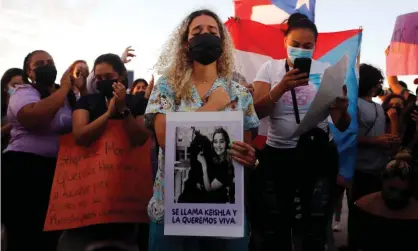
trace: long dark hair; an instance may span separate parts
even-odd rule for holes
[[[305,15],[301,13],[294,13],[283,23],[287,23],[288,26],[286,30],[284,30],[284,35],[287,36],[292,30],[301,29],[309,29],[313,32],[315,37],[315,42],[317,39],[318,35],[318,31],[316,25]]]
[[[229,148],[230,142],[230,138],[228,134],[225,129],[221,128],[217,128],[214,132],[212,136],[212,147],[213,149],[213,144],[215,135],[218,134],[222,134],[224,138],[226,146],[224,154],[224,160],[227,160],[227,151]],[[219,163],[221,161],[218,155],[216,153],[214,158],[215,160],[215,162]]]
[[[390,109],[391,108],[392,108],[389,103],[390,103],[391,100],[395,98],[401,99],[404,105],[405,105],[406,100],[401,96],[396,94],[391,94],[387,96],[382,103],[382,108],[386,111]]]
[[[3,75],[1,79],[1,111],[3,116],[7,111],[8,103],[9,96],[7,88],[7,84],[11,81],[12,78],[18,76],[22,76],[22,79],[25,81],[24,75],[25,77],[25,75],[22,69],[18,68],[11,68],[6,71]]]
[[[361,97],[366,97],[370,95],[370,91],[379,84],[382,84],[384,79],[383,75],[380,69],[377,68],[371,65],[362,63],[359,68],[359,83],[358,96]]]
[[[189,176],[192,180],[199,181],[203,177],[201,165],[197,159],[198,155],[202,152],[203,157],[205,158],[208,169],[211,167],[214,159],[214,153],[211,142],[208,137],[200,133],[200,131],[195,131],[193,139],[190,145],[190,164],[191,168],[190,171]]]
[[[35,83],[31,83],[30,80],[28,73],[30,69],[30,63],[33,55],[37,53],[47,53],[46,51],[42,50],[36,50],[29,53],[24,59],[23,68],[24,74],[24,78],[23,76],[24,81],[30,84],[39,92],[41,99],[44,99],[50,96],[51,94],[50,90],[49,90],[41,85],[39,85]],[[69,103],[71,108],[74,109],[75,107],[76,102],[76,98],[74,93],[72,89],[71,88],[67,95],[67,99]],[[58,90],[60,87],[60,85],[56,84],[55,83],[55,86]]]
[[[108,64],[117,72],[119,76],[124,78],[123,84],[125,85],[125,88],[128,88],[129,84],[127,69],[126,69],[125,65],[119,56],[115,54],[109,53],[101,55],[95,60],[93,70],[95,73],[95,69],[98,64],[100,64],[104,63]]]

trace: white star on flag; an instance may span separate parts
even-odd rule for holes
[[[301,7],[305,4],[308,10],[310,10],[310,0],[297,0],[296,6],[295,9],[299,9]]]

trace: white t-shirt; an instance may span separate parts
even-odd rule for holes
[[[297,144],[298,138],[290,138],[296,129],[297,125],[294,113],[291,91],[287,91],[276,104],[274,109],[269,118],[269,127],[267,135],[267,145],[277,148],[295,148]],[[324,72],[331,65],[316,60],[312,60],[309,85],[295,88],[300,118],[301,122],[307,112],[317,92]],[[254,81],[265,82],[271,84],[271,89],[278,85],[286,73],[285,64],[285,59],[280,60],[271,60],[263,64],[263,65],[258,72]],[[328,133],[328,118],[319,124],[318,127]],[[333,137],[331,131],[330,133],[330,141]]]

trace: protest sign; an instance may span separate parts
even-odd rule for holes
[[[406,14],[397,17],[394,30],[391,41],[390,46],[389,52],[387,56],[387,63],[386,67],[388,76],[411,75],[418,75],[418,12],[413,12]]]
[[[128,222],[148,222],[147,205],[152,194],[152,179],[150,143],[150,139],[142,146],[132,147],[123,125],[123,121],[117,120],[111,120],[108,124],[102,136],[89,147],[82,147],[77,145],[72,134],[65,135],[60,137],[60,147],[57,159],[57,163],[51,193],[49,206],[44,227],[44,231],[55,230],[61,230],[82,227],[94,224]]]
[[[243,168],[229,158],[227,152],[232,141],[243,141],[243,112],[205,112],[183,113],[167,113],[165,161],[165,196],[164,235],[239,237],[244,237],[244,179]]]

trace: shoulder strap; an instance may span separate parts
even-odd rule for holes
[[[300,124],[300,117],[298,107],[297,101],[296,94],[294,89],[291,89],[292,100],[293,104],[294,113],[297,125],[298,124]],[[285,60],[285,67],[287,73],[289,70],[289,66],[287,60]]]
[[[378,117],[379,117],[377,107],[375,103],[373,102],[375,109],[375,115],[374,120],[372,124],[367,130],[364,136],[368,136],[368,135],[370,132],[372,128],[374,128],[375,125]]]

